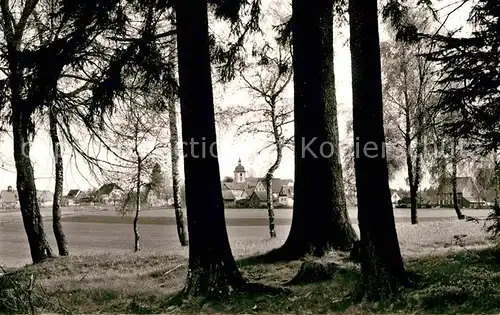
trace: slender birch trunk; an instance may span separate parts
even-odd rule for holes
[[[177,118],[176,103],[173,99],[169,99],[169,118],[170,140],[171,151],[172,177],[173,193],[174,209],[176,218],[177,232],[181,246],[188,246],[188,241],[186,227],[183,210],[182,210],[181,187],[181,182],[179,170],[179,155],[178,140],[179,138],[177,124]]]

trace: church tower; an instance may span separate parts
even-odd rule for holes
[[[238,160],[238,164],[235,168],[234,173],[234,182],[237,183],[244,183],[246,178],[246,173],[245,169],[242,165],[241,163],[241,159]]]

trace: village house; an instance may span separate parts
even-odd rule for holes
[[[263,207],[267,204],[266,185],[265,178],[249,177],[246,176],[246,171],[239,158],[238,163],[234,170],[234,182],[221,182],[222,191],[225,207]],[[293,180],[287,179],[273,178],[272,184],[273,198],[275,205],[289,206],[293,205]],[[286,202],[280,203],[279,195],[282,189],[287,198]],[[285,197],[283,195],[281,200],[285,201]]]
[[[72,205],[79,204],[81,199],[83,198],[85,194],[84,193],[82,190],[78,189],[73,189],[68,192],[68,194],[62,199],[64,199],[63,203],[66,205],[70,206]]]
[[[278,195],[278,204],[281,206],[288,207],[292,207],[293,205],[293,187],[285,186],[283,186],[280,191]]]
[[[225,182],[227,183],[222,183],[222,190],[225,191],[230,191],[236,202],[236,200],[248,199],[251,194],[253,191],[253,187],[249,187],[249,183],[242,182],[244,183],[229,182]],[[250,195],[246,194],[250,191]]]
[[[222,190],[222,194],[224,205],[225,207],[230,208],[235,208],[236,206],[236,200],[231,190]]]
[[[400,196],[400,194],[395,190],[391,189],[391,201],[393,205],[396,205],[401,198],[402,200],[402,196]]]
[[[123,199],[124,193],[123,189],[114,183],[105,184],[97,190],[94,201],[102,204],[109,205],[114,205],[119,204]]]
[[[12,186],[8,186],[6,191],[4,190],[0,191],[0,208],[5,209],[9,209],[16,208],[18,204],[18,195],[16,191],[12,189]]]
[[[248,207],[253,208],[263,208],[267,206],[267,196],[266,192],[263,192],[254,190],[253,194],[250,197],[248,201]],[[275,203],[276,199],[273,198],[273,204]]]
[[[162,207],[168,205],[168,201],[169,197],[167,194],[159,192],[157,190],[146,187],[143,191],[144,198],[141,198],[145,204],[146,204],[150,207]]]
[[[459,207],[464,208],[475,208],[486,202],[480,196],[480,192],[476,185],[474,181],[471,177],[457,177],[457,193],[458,203]],[[438,193],[439,205],[442,207],[453,207],[453,197],[452,182],[451,178],[447,178],[438,186]]]

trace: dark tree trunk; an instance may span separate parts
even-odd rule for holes
[[[422,168],[421,164],[423,153],[424,148],[423,139],[423,130],[422,123],[420,120],[420,125],[417,136],[415,163],[414,176],[413,187],[415,198],[416,199],[420,188],[420,184]],[[415,202],[414,216],[412,213],[412,223],[414,224],[418,223],[417,210],[417,202]],[[423,202],[420,200],[420,204]]]
[[[33,169],[30,157],[30,146],[28,134],[28,119],[21,114],[18,108],[14,107],[12,115],[14,152],[14,156],[17,174],[17,188],[19,200],[23,221],[29,244],[33,263],[38,263],[52,256],[52,250],[46,238],[36,193],[36,188]]]
[[[411,144],[409,126],[410,122],[409,117],[407,114],[407,128],[405,138],[405,146],[407,165],[408,182],[410,189],[410,204],[411,224],[418,224],[417,203],[417,192],[418,192],[415,181],[411,151]]]
[[[330,249],[350,250],[357,237],[351,225],[347,211],[340,159],[333,53],[333,1],[313,2],[305,0],[293,0],[292,5],[293,14],[292,33],[294,80],[295,167],[295,192],[292,224],[289,236],[285,244],[271,255],[278,259],[297,259],[308,253],[320,256]]]
[[[353,124],[355,147],[355,166],[358,208],[358,217],[360,232],[361,267],[364,296],[369,299],[382,299],[396,292],[402,285],[406,285],[408,281],[402,259],[396,230],[389,186],[388,168],[385,153],[385,138],[383,124],[383,115],[380,52],[378,29],[377,0],[349,0],[350,44],[352,68],[353,114]]]
[[[135,139],[134,151],[136,155],[137,170],[136,185],[135,189],[136,191],[136,195],[135,214],[133,222],[134,240],[134,251],[137,252],[140,250],[140,235],[138,227],[138,222],[140,214],[141,208],[141,196],[140,192],[141,188],[142,161],[139,151],[138,144],[139,128],[139,124],[137,121],[135,124],[135,128],[134,141]]]
[[[179,159],[178,136],[176,103],[173,99],[169,99],[169,121],[170,137],[171,155],[172,173],[173,193],[174,209],[176,218],[177,232],[181,246],[188,246],[188,241],[186,231],[184,216],[182,208],[181,191],[181,183],[179,169]]]
[[[140,214],[141,208],[141,201],[140,190],[141,184],[140,177],[140,173],[138,173],[138,177],[136,185],[137,196],[136,197],[135,214],[133,222],[134,238],[134,251],[137,252],[140,250],[140,235],[138,227],[138,222]],[[139,165],[138,170],[140,167]]]
[[[64,178],[63,171],[63,161],[57,129],[57,117],[55,112],[51,109],[49,113],[50,134],[55,163],[55,185],[53,197],[52,215],[53,217],[53,230],[58,248],[59,256],[68,256],[68,246],[61,222],[61,204],[63,189],[63,182]]]
[[[410,208],[411,220],[411,224],[418,224],[418,215],[417,211],[418,203],[418,191],[414,184],[410,184]]]
[[[405,151],[406,157],[408,178],[408,182],[410,189],[410,206],[411,224],[418,224],[417,203],[417,196],[418,188],[416,184],[416,175],[413,168],[412,147],[412,136],[411,107],[412,107],[410,99],[408,92],[408,79],[407,68],[405,64],[402,68],[404,84],[405,116]],[[402,53],[406,55],[406,50],[404,49]]]
[[[415,158],[415,169],[413,169],[413,163],[410,161],[408,165],[408,172],[410,183],[409,182],[410,188],[410,201],[411,209],[410,207],[411,217],[411,224],[418,224],[418,205],[422,203],[422,200],[419,200],[418,196],[419,188],[420,177],[419,175],[421,166],[421,155],[418,151]],[[409,159],[411,160],[411,156]]]
[[[19,54],[21,47],[22,37],[24,34],[24,25],[17,25],[20,27],[15,27],[6,23],[4,29],[4,39],[6,43],[6,50],[4,53],[7,60],[9,72],[9,86],[11,94],[10,98],[11,112],[11,120],[13,131],[13,141],[14,157],[17,175],[16,184],[22,217],[30,248],[31,255],[33,263],[38,263],[52,256],[52,250],[46,238],[36,193],[36,187],[33,168],[31,162],[30,155],[29,131],[34,129],[30,118],[34,104],[26,104],[22,97],[23,73],[20,65],[21,59]]]
[[[499,194],[500,176],[500,165],[497,159],[497,149],[495,149],[493,153],[494,155],[494,195],[495,193],[494,200],[494,211],[497,216],[500,216]]]
[[[453,142],[452,163],[452,176],[451,180],[452,188],[452,192],[453,206],[459,220],[465,219],[465,217],[461,211],[458,199],[457,186],[457,178],[458,156],[458,152],[457,154],[458,146],[458,140],[454,139]]]
[[[189,266],[186,284],[183,293],[189,296],[200,296],[215,298],[228,295],[246,283],[237,268],[229,243],[225,222],[224,209],[220,184],[220,174],[217,155],[215,122],[209,50],[207,2],[203,0],[175,1],[177,28],[177,37],[180,96],[184,150],[184,162],[189,243]]]
[[[10,72],[9,84],[11,95],[10,103],[12,108],[11,119],[13,131],[13,145],[14,155],[17,177],[16,183],[23,222],[30,248],[31,255],[33,263],[38,263],[52,256],[52,250],[46,238],[36,193],[36,187],[33,168],[31,162],[30,155],[30,146],[28,132],[31,128],[30,123],[30,113],[26,113],[26,105],[22,99],[21,95],[22,77],[21,71],[18,64],[19,60],[17,57],[20,44],[15,42],[15,38],[7,37],[7,52],[8,64]]]

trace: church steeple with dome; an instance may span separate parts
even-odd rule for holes
[[[241,162],[241,158],[239,158],[238,163],[239,164],[235,167],[234,174],[234,182],[237,183],[244,183],[246,178],[246,173],[245,169],[242,165]]]

